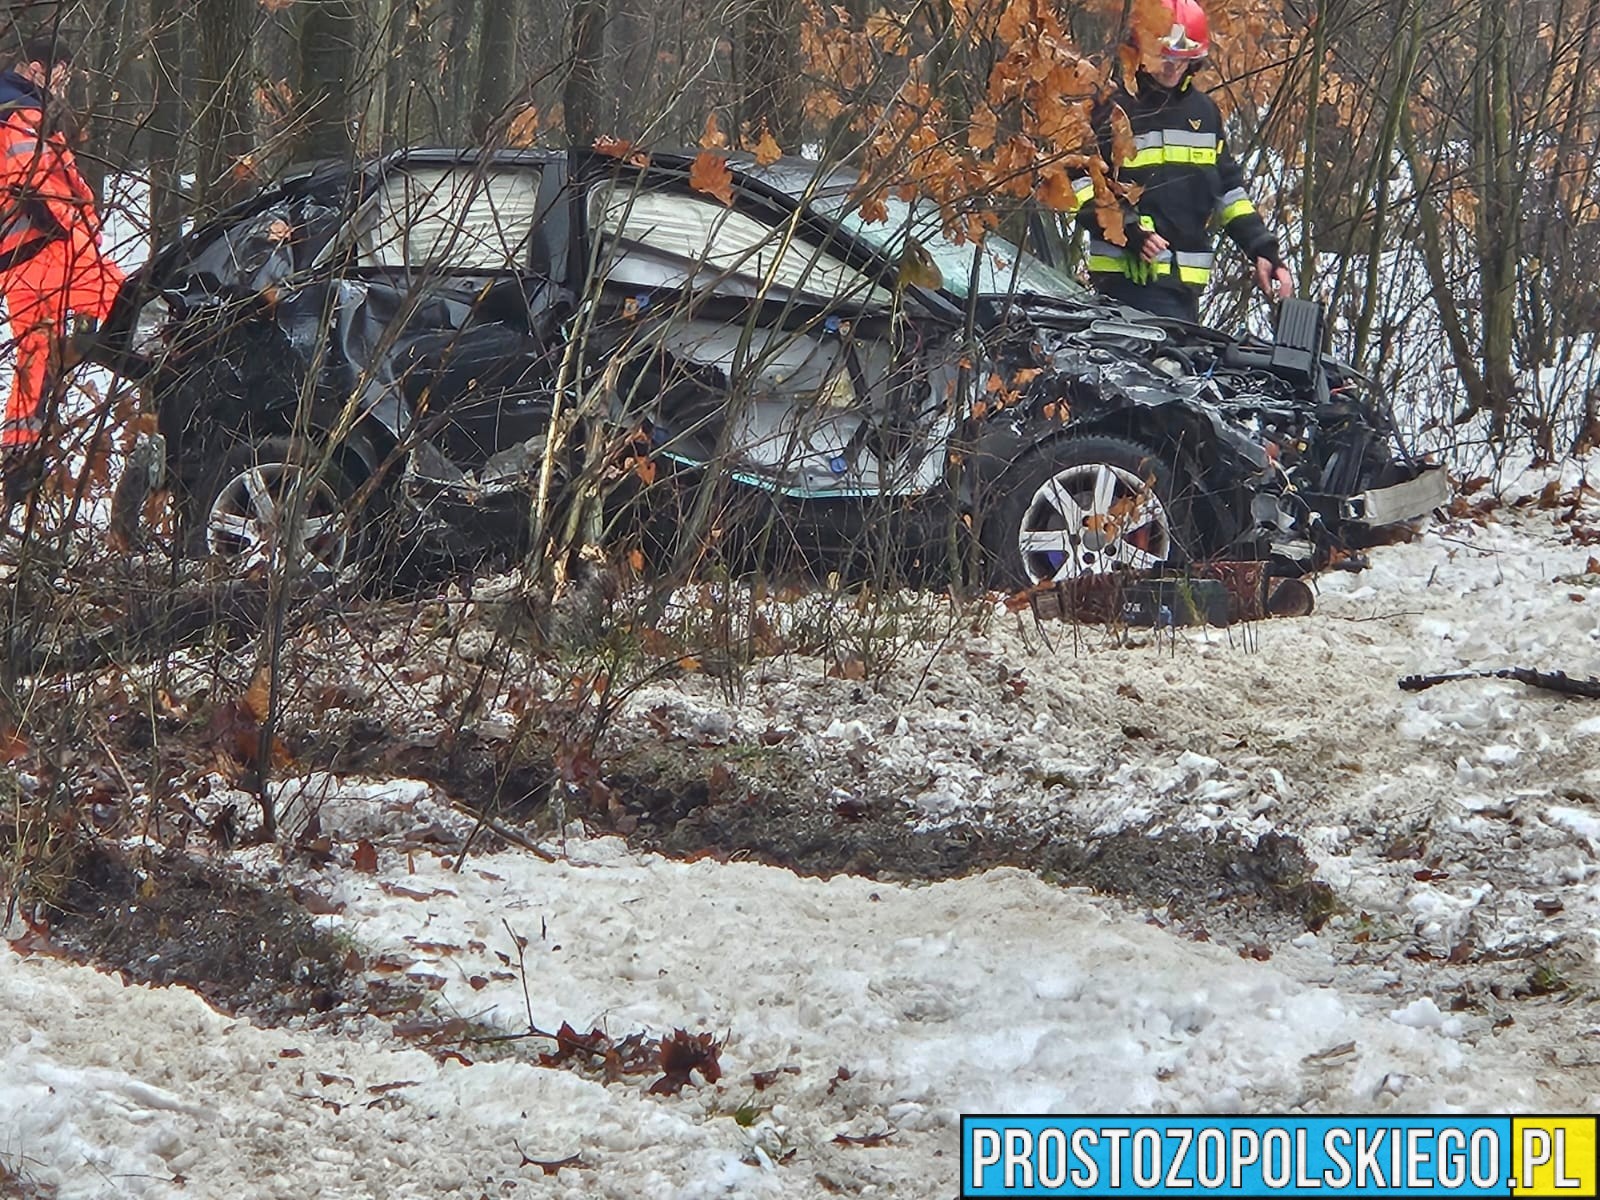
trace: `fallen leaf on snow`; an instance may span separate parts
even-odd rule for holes
[[[752,1072],[751,1079],[752,1083],[757,1090],[763,1090],[776,1082],[779,1076],[784,1074],[795,1075],[800,1074],[800,1067],[793,1065],[785,1066],[764,1071],[758,1071]]]
[[[370,963],[368,969],[376,973],[389,974],[400,973],[408,970],[417,963],[417,959],[409,955],[390,952],[379,956]]]
[[[405,1021],[397,1022],[390,1027],[396,1036],[408,1040],[416,1040],[427,1038],[440,1041],[458,1038],[468,1030],[467,1022],[460,1018],[452,1018],[442,1021],[433,1017],[421,1017]]]
[[[714,1084],[720,1079],[721,1071],[718,1056],[720,1045],[709,1031],[694,1036],[679,1028],[660,1041],[659,1062],[664,1075],[647,1089],[650,1094],[677,1094],[690,1080],[691,1073],[698,1071],[707,1084]]]
[[[416,889],[386,881],[379,881],[379,888],[387,894],[420,901],[429,899],[439,896],[448,896],[453,897],[458,894],[446,888],[435,888],[427,890]]]
[[[1347,1041],[1335,1045],[1327,1049],[1304,1056],[1301,1061],[1307,1064],[1334,1065],[1339,1061],[1348,1059],[1356,1054],[1357,1048],[1356,1041]]]
[[[369,1094],[382,1095],[393,1091],[418,1085],[417,1081],[404,1080],[383,1084],[369,1086],[367,1090]]]
[[[561,1159],[551,1160],[539,1160],[528,1156],[514,1140],[513,1145],[521,1157],[521,1166],[538,1166],[546,1177],[555,1175],[563,1168],[589,1169],[589,1165],[584,1162],[578,1152]]]
[[[896,1132],[892,1127],[880,1131],[860,1136],[841,1133],[832,1138],[834,1143],[847,1146],[866,1147],[877,1147],[885,1144]]]

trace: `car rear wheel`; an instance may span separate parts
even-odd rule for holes
[[[1123,438],[1097,435],[1048,443],[1024,455],[998,480],[996,502],[982,522],[991,585],[1013,588],[1152,570],[1186,563],[1192,543],[1187,507],[1176,486],[1173,469],[1149,448]]]
[[[242,575],[276,566],[291,553],[299,568],[337,578],[358,561],[363,528],[350,504],[358,487],[335,459],[319,467],[322,450],[287,438],[270,438],[240,446],[229,453],[197,508],[200,517],[195,546],[231,575]]]

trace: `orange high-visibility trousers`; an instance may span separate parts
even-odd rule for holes
[[[6,298],[15,356],[13,385],[0,428],[0,446],[32,445],[39,440],[44,416],[44,401],[54,358],[57,364],[71,311],[102,320],[107,315],[123,278],[122,272],[104,257],[92,240],[82,233],[49,242],[33,256],[0,273],[0,291]]]

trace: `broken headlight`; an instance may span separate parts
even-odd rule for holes
[[[172,307],[166,298],[158,295],[147,302],[139,310],[132,327],[129,339],[129,349],[135,354],[152,359],[164,352],[169,342],[167,332],[173,318]]]

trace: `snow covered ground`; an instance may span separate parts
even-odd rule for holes
[[[985,632],[928,643],[878,682],[837,677],[804,656],[775,660],[737,705],[703,673],[641,690],[627,716],[732,747],[777,726],[833,794],[890,798],[909,826],[933,830],[957,821],[1036,831],[1292,835],[1307,847],[1340,907],[1317,932],[1194,913],[1057,886],[1013,867],[933,884],[806,878],[753,862],[671,861],[573,828],[551,862],[513,848],[456,859],[406,842],[410,829],[470,824],[426,783],[317,778],[295,787],[319,800],[334,863],[281,865],[262,847],[231,856],[241,871],[277,868],[336,912],[319,918],[429,992],[436,1011],[504,1030],[709,1031],[724,1039],[719,1081],[652,1096],[647,1075],[613,1082],[538,1064],[529,1043],[438,1059],[376,1019],[335,1030],[302,1020],[271,1030],[220,1015],[188,991],[137,986],[16,944],[0,961],[0,1163],[62,1196],[949,1196],[955,1189],[961,1111],[1594,1111],[1599,1093],[1600,703],[1479,678],[1408,694],[1395,685],[1407,673],[1514,666],[1600,674],[1600,554],[1572,534],[1600,526],[1600,499],[1580,494],[1575,463],[1559,488],[1583,507],[1506,504],[1482,519],[1435,523],[1411,544],[1375,549],[1370,570],[1323,576],[1315,615],[1229,630],[1119,636],[997,613]],[[364,837],[379,853],[375,872],[352,866],[352,848]],[[1539,477],[1510,487],[1510,498],[1538,495]]]

